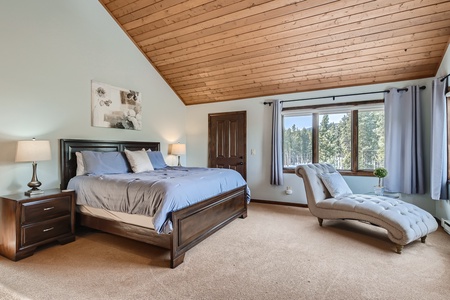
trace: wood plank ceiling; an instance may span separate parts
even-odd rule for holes
[[[187,105],[342,87],[434,77],[450,40],[450,0],[306,0],[302,1],[288,0],[99,0],[107,10],[183,101]]]

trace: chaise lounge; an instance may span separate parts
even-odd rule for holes
[[[318,218],[319,224],[321,227],[324,219],[350,219],[364,221],[381,227],[387,230],[389,239],[396,245],[397,253],[401,254],[403,246],[420,238],[423,244],[428,234],[436,230],[438,226],[437,222],[431,214],[424,210],[412,204],[393,198],[382,196],[359,194],[353,194],[341,176],[331,164],[307,164],[297,166],[295,173],[302,178],[304,182],[308,205],[311,214]]]

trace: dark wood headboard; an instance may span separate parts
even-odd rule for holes
[[[141,150],[142,148],[149,149],[153,151],[160,151],[160,143],[158,142],[121,141],[104,141],[90,140],[68,139],[60,139],[60,164],[61,180],[60,189],[66,189],[69,181],[72,177],[76,176],[76,169],[77,165],[75,152],[84,151],[84,150],[109,152],[114,151],[123,151],[127,149],[131,151]]]

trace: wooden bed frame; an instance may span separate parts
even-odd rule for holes
[[[165,248],[170,250],[170,267],[174,268],[183,263],[185,254],[190,249],[212,234],[238,217],[247,218],[246,186],[243,186],[172,213],[173,230],[171,234],[159,234],[152,229],[126,223],[85,215],[81,213],[77,214],[77,223],[87,227]],[[70,139],[60,139],[60,155],[61,189],[66,189],[70,179],[76,175],[76,152],[84,150],[99,151],[123,151],[127,149],[133,151],[144,148],[159,151],[161,145],[157,142],[102,141]]]

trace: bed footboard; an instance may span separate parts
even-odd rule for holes
[[[154,245],[162,248],[169,249],[171,244],[170,240],[171,238],[169,234],[157,234],[155,230],[152,229],[126,223],[91,216],[78,213],[77,216],[77,221],[78,225],[79,225],[98,230],[112,234]]]
[[[171,240],[171,268],[174,268],[183,262],[185,253],[190,249],[205,239],[209,236],[235,219],[239,217],[245,218],[247,215],[246,186],[233,190],[197,204],[175,212],[172,215],[173,230]]]

